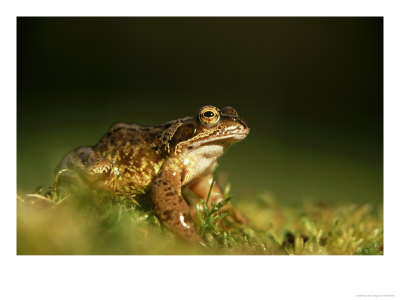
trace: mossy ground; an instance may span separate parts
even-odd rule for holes
[[[198,210],[197,230],[208,244],[208,248],[190,244],[182,241],[163,227],[153,213],[149,199],[145,196],[140,199],[129,199],[87,191],[78,196],[58,191],[53,193],[49,190],[40,190],[33,194],[19,195],[17,203],[17,254],[261,254],[289,255],[294,254],[317,255],[324,254],[338,255],[363,254],[383,255],[383,224],[382,209],[377,209],[369,205],[357,205],[353,204],[330,206],[314,203],[307,203],[298,208],[282,205],[269,193],[262,194],[252,201],[240,202],[235,206],[250,220],[248,224],[244,225],[236,221],[231,210],[221,214],[218,207],[214,207],[210,210]],[[230,205],[228,196],[225,202]]]

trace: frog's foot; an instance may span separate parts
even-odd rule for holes
[[[246,217],[241,214],[239,210],[231,205],[227,205],[222,208],[221,207],[221,212],[228,212],[229,215],[233,217],[235,221],[243,225],[247,225],[248,223],[248,221]]]
[[[214,175],[210,174],[205,176],[200,177],[193,182],[189,187],[192,192],[205,201],[207,200],[209,193],[208,206],[209,210],[211,207],[211,203],[217,204],[225,199],[223,193],[215,181],[211,189],[211,193],[210,190],[211,184],[213,180],[213,176]]]
[[[204,242],[195,230],[195,226],[191,216],[189,207],[181,193],[181,177],[179,173],[171,170],[164,170],[159,175],[155,181],[151,193],[155,214],[164,225],[170,230],[185,240],[192,242],[196,242],[204,246]]]
[[[190,186],[191,191],[195,194],[200,198],[206,200],[209,195],[208,204],[208,208],[211,209],[211,203],[217,204],[224,200],[224,195],[217,183],[215,181],[210,191],[211,184],[214,176],[210,174],[199,178],[193,182]],[[246,218],[235,208],[228,204],[219,209],[219,213],[227,212],[234,218],[236,222],[246,225],[248,222]],[[192,217],[197,215],[196,207],[194,204],[191,208],[191,213]]]

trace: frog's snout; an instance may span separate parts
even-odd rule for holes
[[[247,133],[248,133],[250,129],[247,122],[242,119],[238,118],[237,122],[238,122],[243,126]]]
[[[231,117],[232,122],[240,124],[242,128],[242,130],[241,130],[243,134],[247,135],[249,133],[250,129],[247,122],[240,118],[235,116],[236,117]]]

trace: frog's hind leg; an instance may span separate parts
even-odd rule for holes
[[[224,197],[223,193],[217,183],[215,181],[212,187],[211,186],[213,180],[213,175],[209,174],[201,177],[195,180],[190,186],[190,190],[200,198],[206,201],[209,195],[208,204],[208,208],[211,209],[211,203],[217,204],[223,201]],[[247,219],[243,216],[241,214],[238,210],[230,205],[224,205],[220,210],[220,212],[228,211],[228,210],[232,212],[232,216],[240,223],[247,224]],[[196,207],[194,204],[191,208],[191,213],[192,217],[196,216]],[[210,186],[212,191],[210,193]]]
[[[195,230],[195,226],[190,214],[190,210],[189,206],[181,194],[181,177],[179,173],[171,170],[164,170],[158,176],[153,185],[151,193],[155,214],[164,225],[170,230],[186,240],[193,242],[197,242],[205,246],[204,242]]]
[[[82,186],[85,183],[93,184],[96,188],[107,189],[106,185],[110,183],[115,176],[113,164],[108,160],[98,154],[90,147],[81,147],[67,154],[62,161],[56,168],[56,177],[58,173],[60,183],[61,182],[70,185],[78,185]]]

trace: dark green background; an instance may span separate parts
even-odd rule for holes
[[[95,144],[114,121],[128,121],[151,125],[196,113],[202,105],[211,104],[218,106],[231,105],[247,120],[251,128],[249,138],[232,148],[221,160],[221,172],[227,174],[236,200],[253,201],[258,194],[267,191],[273,192],[281,202],[294,204],[309,199],[327,202],[383,202],[383,18],[17,18],[18,43],[17,156],[18,189],[27,192],[42,184],[51,184],[54,168],[65,153],[79,146]]]

